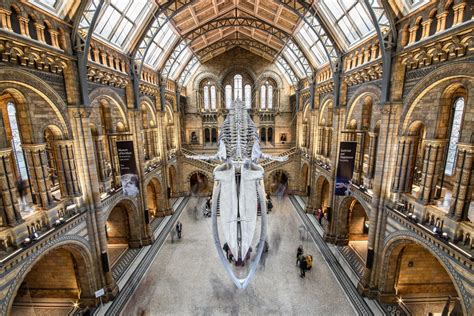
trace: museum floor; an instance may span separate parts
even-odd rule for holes
[[[218,258],[212,239],[211,219],[204,218],[195,219],[193,213],[194,206],[202,201],[192,197],[180,218],[183,225],[183,238],[173,243],[169,237],[123,310],[121,315],[219,315],[223,314],[260,315],[272,314],[287,315],[355,315],[354,311],[349,300],[312,239],[303,242],[306,253],[312,254],[315,260],[313,269],[306,274],[306,278],[300,278],[298,269],[295,264],[296,249],[300,243],[298,229],[302,222],[288,198],[274,199],[274,211],[269,217],[269,231],[268,236],[270,250],[264,267],[260,266],[254,279],[246,290],[239,290],[232,284]]]

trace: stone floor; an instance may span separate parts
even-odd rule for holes
[[[183,224],[183,239],[173,243],[169,237],[123,311],[121,315],[211,315],[234,314],[247,315],[251,314],[308,315],[354,315],[355,313],[343,291],[311,239],[303,243],[306,253],[313,255],[315,262],[312,270],[307,273],[305,279],[300,278],[295,263],[296,249],[301,242],[298,238],[298,226],[302,224],[288,199],[274,199],[274,212],[269,216],[268,237],[270,250],[264,267],[260,266],[254,279],[246,290],[238,290],[231,282],[219,261],[212,238],[211,220],[207,218],[194,219],[193,211],[197,199],[192,200],[180,219]]]

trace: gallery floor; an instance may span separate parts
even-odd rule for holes
[[[202,199],[192,198],[180,218],[183,225],[183,239],[173,242],[169,237],[123,310],[122,315],[218,315],[226,314],[255,315],[354,315],[355,312],[349,300],[312,239],[303,242],[299,240],[298,228],[302,223],[288,198],[274,199],[274,212],[269,216],[268,237],[270,250],[264,266],[258,268],[256,276],[247,289],[239,290],[232,284],[218,258],[212,238],[211,219],[201,217],[195,219],[193,210],[197,203],[203,203]],[[299,278],[299,271],[295,264],[296,249],[302,242],[306,253],[313,255],[315,261],[313,269],[307,273],[305,279]]]

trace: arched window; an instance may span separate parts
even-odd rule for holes
[[[15,105],[11,102],[8,102],[7,106],[7,110],[12,137],[11,139],[11,143],[15,158],[16,163],[21,180],[28,180],[28,175],[26,163],[22,148],[20,133],[19,127],[17,122]]]
[[[455,100],[454,105],[454,114],[452,120],[451,131],[449,140],[449,144],[446,162],[445,169],[445,173],[448,175],[452,175],[454,172],[455,163],[456,159],[457,145],[459,141],[460,133],[462,122],[464,105],[465,101],[464,98],[460,97]]]
[[[232,102],[232,89],[231,85],[226,85],[225,88],[225,104],[227,109],[231,108]]]
[[[267,139],[266,138],[267,134],[266,136],[266,130],[265,128],[261,128],[260,131],[260,139],[262,143],[266,142]]]
[[[273,141],[273,128],[271,127],[270,126],[267,130],[267,141],[270,143],[274,142]]]
[[[203,97],[204,109],[207,110],[209,109],[209,86],[205,85],[203,89]]]
[[[213,85],[210,87],[211,103],[210,101],[211,105],[211,109],[214,110],[216,109],[216,89],[215,85]]]
[[[238,99],[241,100],[243,99],[242,94],[242,76],[238,74],[234,76],[234,100]]]
[[[248,110],[249,109],[251,108],[252,96],[251,87],[248,83],[244,88],[245,100],[245,106]]]
[[[269,84],[267,88],[268,92],[267,103],[267,107],[268,109],[272,109],[273,107],[273,87],[270,85]]]
[[[211,140],[210,135],[210,131],[207,127],[204,131],[204,135],[205,141],[206,144],[210,143]]]
[[[216,128],[212,128],[211,133],[211,142],[215,144],[216,142],[217,144],[217,130]]]
[[[264,85],[261,86],[260,97],[260,107],[261,109],[265,109],[266,107],[266,86]]]

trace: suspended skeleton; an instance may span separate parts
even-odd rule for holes
[[[212,156],[186,156],[187,158],[205,160],[219,160],[224,163],[214,168],[214,177],[215,181],[213,193],[212,206],[213,233],[217,249],[222,262],[234,283],[240,288],[246,288],[254,274],[265,244],[266,232],[266,207],[265,192],[263,184],[263,169],[258,163],[258,159],[268,159],[278,161],[286,161],[288,157],[275,157],[262,153],[259,142],[257,129],[242,101],[235,100],[221,128],[218,152]],[[224,237],[232,253],[237,260],[244,260],[251,245],[256,227],[258,203],[260,205],[262,217],[260,241],[256,257],[246,278],[240,279],[236,277],[224,255],[218,232],[217,221],[217,208],[220,212],[220,224],[222,228]]]

